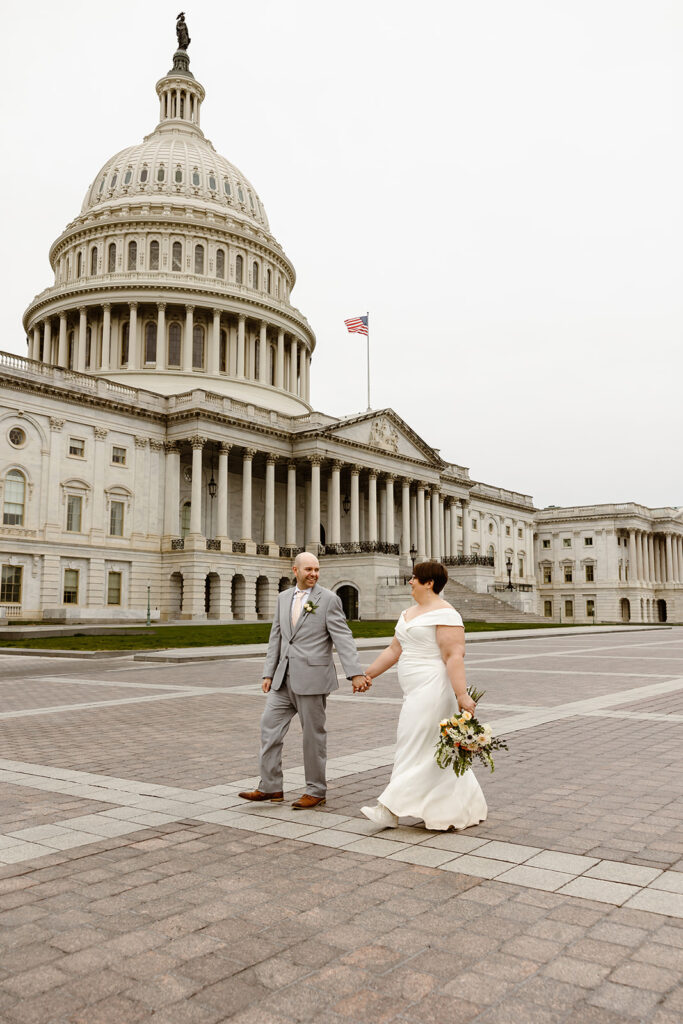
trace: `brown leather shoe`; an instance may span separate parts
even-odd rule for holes
[[[292,808],[297,809],[311,809],[325,804],[327,798],[323,797],[316,797],[306,794],[304,794],[296,801],[292,803]]]
[[[284,798],[282,791],[270,793],[266,793],[257,789],[256,790],[239,792],[238,796],[243,799],[251,801],[264,801],[269,800],[272,802],[283,802]]]

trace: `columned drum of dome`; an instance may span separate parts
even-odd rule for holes
[[[55,275],[54,285],[36,296],[24,315],[30,358],[165,395],[183,394],[197,387],[292,416],[310,412],[310,363],[316,339],[304,315],[289,302],[296,278],[294,267],[272,234],[260,196],[244,174],[216,151],[199,126],[205,91],[189,69],[187,52],[177,50],[170,72],[156,83],[160,123],[141,143],[120,151],[104,164],[86,193],[81,212],[52,245],[49,258]]]

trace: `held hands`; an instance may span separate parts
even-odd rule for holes
[[[270,691],[272,683],[272,678],[267,678],[267,677],[262,680],[262,692],[267,693]]]
[[[371,679],[366,673],[363,675],[352,676],[352,681],[353,693],[364,693],[371,687],[372,683]]]

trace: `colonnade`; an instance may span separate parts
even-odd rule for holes
[[[238,379],[257,381],[290,392],[310,402],[310,350],[302,338],[266,321],[242,314],[227,313],[216,307],[130,301],[126,303],[107,303],[78,309],[78,316],[64,312],[34,323],[29,335],[28,358],[76,371],[105,373],[119,370],[203,372],[209,376],[225,375]]]
[[[629,583],[643,585],[674,583],[683,583],[683,536],[672,532],[652,532],[644,530],[630,530],[628,538],[629,554]]]

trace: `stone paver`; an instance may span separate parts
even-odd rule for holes
[[[298,813],[285,805],[250,806],[237,799],[238,788],[255,782],[261,661],[246,658],[193,664],[139,664],[126,657],[84,663],[0,656],[0,808],[0,1022],[45,1024],[152,1023],[367,1024],[374,1021],[595,1024],[672,1024],[683,1016],[680,992],[683,958],[683,806],[673,767],[683,747],[683,629],[653,632],[565,634],[476,644],[467,655],[470,680],[488,691],[481,715],[511,737],[493,777],[479,772],[489,803],[489,821],[464,833],[434,833],[407,819],[398,830],[381,830],[360,816],[360,806],[374,799],[388,779],[400,701],[395,672],[377,680],[369,697],[351,697],[347,687],[329,701],[330,788],[325,809]],[[287,795],[304,791],[299,734],[295,725],[285,750]],[[652,752],[645,763],[633,759],[632,728],[646,724]]]

